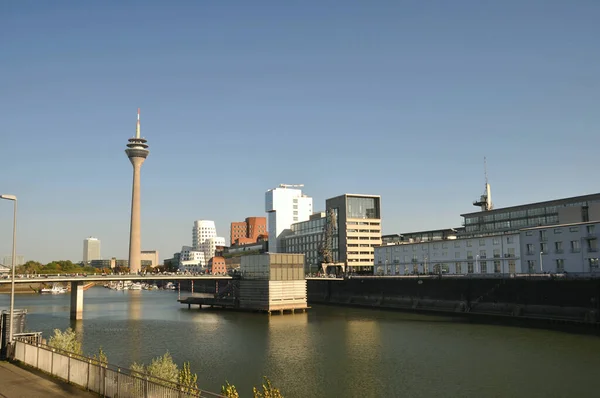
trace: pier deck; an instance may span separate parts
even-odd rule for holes
[[[212,308],[229,309],[240,311],[269,313],[270,314],[274,312],[282,314],[285,313],[305,312],[310,307],[306,306],[291,306],[283,308],[279,307],[275,309],[240,307],[238,301],[232,298],[222,298],[200,297],[190,297],[192,296],[178,300],[179,303],[188,305],[188,309],[190,309],[192,305],[198,305],[200,309],[204,305]]]

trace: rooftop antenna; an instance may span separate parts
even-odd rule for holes
[[[493,209],[493,204],[491,198],[491,187],[488,181],[487,170],[487,161],[484,155],[484,169],[485,183],[484,194],[481,196],[479,201],[474,201],[473,205],[481,208],[482,211],[488,211]]]
[[[487,168],[487,163],[485,155],[484,158],[484,172],[485,178],[486,190],[487,188],[488,183]],[[138,121],[139,119],[139,109],[138,111]],[[138,122],[139,124],[139,121]]]

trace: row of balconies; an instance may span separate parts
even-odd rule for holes
[[[568,251],[571,253],[581,253],[581,248],[573,248]],[[598,248],[588,248],[585,250],[589,253],[593,253],[598,252]],[[561,249],[557,249],[553,251],[556,254],[563,254],[565,250]],[[539,253],[540,252],[534,251],[527,251],[527,255],[538,255]],[[549,254],[549,252],[542,252],[543,255]]]

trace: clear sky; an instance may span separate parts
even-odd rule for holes
[[[326,198],[345,193],[381,194],[384,234],[461,225],[460,214],[478,210],[471,203],[484,192],[483,159],[486,155],[495,207],[600,192],[597,177],[600,135],[600,1],[528,0],[480,1],[274,1],[45,1],[8,0],[0,2],[0,191],[19,197],[18,255],[45,262],[55,259],[81,260],[84,237],[92,235],[101,239],[103,257],[127,258],[132,169],[123,149],[135,131],[136,108],[142,108],[142,135],[149,140],[150,154],[142,169],[142,250],[158,249],[163,259],[190,242],[194,219],[215,219],[219,235],[228,237],[229,222],[264,214],[264,191],[281,183],[303,184],[319,210]],[[0,257],[11,252],[12,205],[0,200]]]

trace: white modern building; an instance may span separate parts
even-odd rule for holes
[[[486,183],[486,193],[474,205],[482,209],[478,212],[462,214],[464,227],[459,228],[384,236],[382,246],[375,249],[375,274],[406,274],[440,272],[453,274],[476,273],[488,274],[493,273],[588,272],[598,272],[596,225],[600,223],[600,193],[494,209],[491,204],[489,184]]]
[[[93,260],[101,260],[101,244],[99,239],[93,237],[89,237],[84,239],[83,246],[83,261],[85,264],[89,263]]]
[[[194,251],[201,251],[205,255],[201,265],[206,266],[208,262],[215,254],[215,248],[218,246],[225,246],[225,237],[217,237],[215,222],[211,220],[195,220],[192,233],[192,247]]]
[[[600,230],[600,221],[583,222],[522,229],[521,234],[521,249],[523,256],[523,264],[524,272],[535,273],[599,273],[599,251],[598,238]]]
[[[207,262],[205,255],[203,250],[197,250],[190,246],[183,246],[180,253],[179,260],[179,269],[183,271],[197,272],[201,269],[206,266]]]
[[[313,198],[303,194],[300,188],[304,185],[296,185],[280,184],[279,187],[268,190],[265,195],[265,209],[268,215],[269,252],[274,253],[281,252],[281,241],[282,235],[285,231],[290,229],[292,224],[308,220],[313,213]]]
[[[400,242],[380,246],[375,248],[375,274],[392,275],[402,275],[438,273],[451,274],[480,274],[521,273],[521,250],[519,233],[510,233],[477,237],[459,238],[455,235],[446,236],[442,239],[437,240]]]

